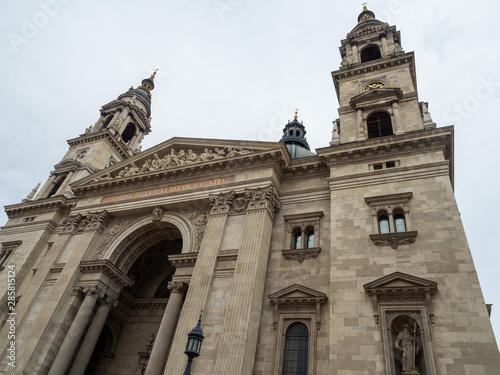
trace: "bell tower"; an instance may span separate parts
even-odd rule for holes
[[[375,14],[364,5],[363,11],[358,17],[358,23],[341,43],[340,51],[342,59],[340,69],[331,73],[340,105],[339,112],[340,119],[335,121],[331,146],[339,144],[395,135],[402,135],[408,132],[436,128],[427,110],[427,103],[418,101],[418,96],[414,52],[405,53],[402,48],[400,33],[395,27],[376,19]]]
[[[143,80],[141,85],[136,88],[132,87],[116,99],[102,106],[99,118],[96,123],[85,129],[85,133],[75,138],[68,140],[69,148],[67,152],[51,173],[48,179],[37,194],[35,199],[47,198],[58,195],[73,196],[70,187],[71,183],[92,174],[96,171],[103,169],[132,156],[140,151],[142,139],[151,131],[151,92],[154,88],[155,71],[150,77]]]

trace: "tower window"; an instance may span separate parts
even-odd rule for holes
[[[307,327],[301,323],[293,323],[287,331],[285,338],[284,354],[282,370],[282,375],[307,375],[308,373],[309,340],[309,335]]]
[[[313,227],[310,227],[306,228],[306,248],[310,249],[315,247],[314,244],[314,229]]]
[[[112,115],[108,116],[104,121],[102,127],[102,129],[106,129],[109,125],[113,117]]]
[[[385,112],[378,112],[369,116],[367,120],[368,138],[376,138],[386,136],[393,135],[392,122],[389,114]]]
[[[122,134],[122,138],[125,143],[128,144],[136,133],[136,126],[132,123],[128,123],[127,127],[125,129]]]
[[[62,176],[56,181],[51,190],[47,196],[47,197],[51,197],[55,195],[59,188],[60,188],[66,177],[66,175]]]
[[[375,45],[374,45],[366,47],[362,50],[361,55],[361,61],[362,63],[375,60],[381,58],[381,55],[379,47]]]

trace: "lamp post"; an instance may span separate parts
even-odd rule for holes
[[[188,335],[188,341],[186,347],[185,353],[188,357],[188,362],[185,370],[183,375],[191,375],[191,366],[194,358],[199,356],[203,339],[204,339],[203,332],[201,328],[201,319],[203,310],[202,310],[196,327],[192,329],[192,330]]]

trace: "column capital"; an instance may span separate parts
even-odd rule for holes
[[[172,293],[176,293],[183,294],[187,288],[187,283],[186,283],[182,281],[171,281],[173,282],[168,282],[168,286],[167,287],[171,292]]]
[[[112,307],[117,307],[118,304],[117,299],[109,295],[104,295],[106,296],[101,297],[101,305],[103,305],[111,308]]]
[[[245,191],[245,196],[248,201],[247,211],[260,210],[266,209],[273,219],[275,213],[281,206],[278,195],[277,194],[272,186],[265,187],[267,188],[247,189]]]
[[[209,198],[211,208],[210,215],[221,214],[228,214],[232,207],[235,196],[235,191],[231,191],[228,193],[221,193],[217,195],[210,195]]]
[[[82,288],[81,292],[87,296],[93,297],[97,300],[105,297],[105,293],[97,286],[86,286]]]

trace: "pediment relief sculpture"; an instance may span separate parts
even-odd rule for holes
[[[213,149],[204,148],[202,152],[197,153],[191,149],[186,150],[182,149],[177,151],[173,148],[161,157],[155,152],[152,158],[144,160],[137,164],[133,162],[123,168],[115,175],[108,173],[103,176],[96,177],[93,182],[105,181],[137,175],[150,172],[172,169],[177,167],[193,165],[194,164],[230,158],[242,155],[253,153],[253,151],[234,146],[228,146],[221,148],[217,147]]]

